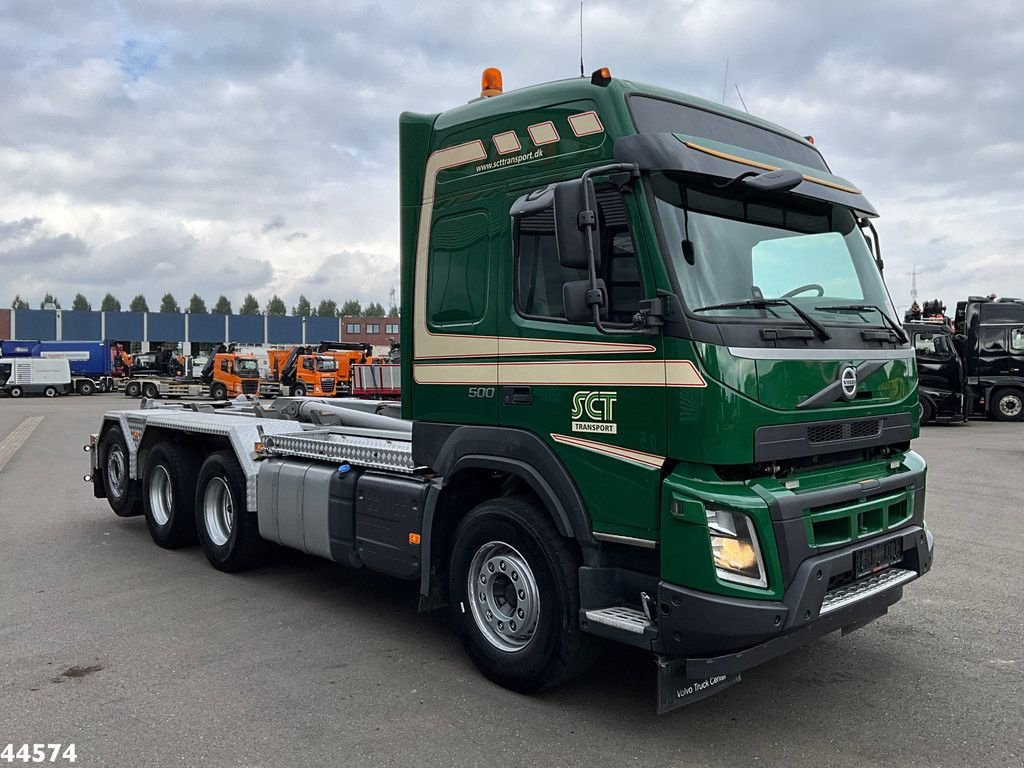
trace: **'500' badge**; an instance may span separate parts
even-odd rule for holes
[[[573,395],[571,416],[572,420],[572,432],[581,432],[611,434],[617,434],[617,425],[614,420],[614,408],[617,398],[617,393],[609,391],[578,391]]]

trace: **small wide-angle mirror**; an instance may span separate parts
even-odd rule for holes
[[[563,286],[563,307],[565,316],[568,321],[574,323],[587,323],[593,321],[593,311],[588,301],[591,296],[591,284],[589,279],[566,282]],[[605,313],[607,290],[604,280],[598,278],[597,285],[598,299],[602,317]]]
[[[803,181],[803,175],[796,171],[788,169],[779,169],[763,173],[744,177],[741,182],[744,187],[753,191],[767,193],[785,192],[793,189]]]

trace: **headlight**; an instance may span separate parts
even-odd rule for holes
[[[760,548],[754,526],[749,517],[740,513],[721,510],[706,509],[706,513],[710,536],[710,543],[717,575],[720,579],[735,583],[763,588],[768,585]]]

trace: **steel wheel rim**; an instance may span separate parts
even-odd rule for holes
[[[126,464],[124,455],[120,446],[114,446],[109,452],[107,460],[107,476],[110,486],[111,491],[118,497],[123,496],[126,472]]]
[[[150,490],[149,495],[150,507],[153,519],[160,526],[164,526],[170,521],[173,502],[173,491],[169,473],[163,465],[158,465],[155,469],[150,481]]]
[[[1012,417],[1019,415],[1024,405],[1021,399],[1015,395],[1009,395],[1000,399],[999,406],[1000,410],[1004,415]]]
[[[540,616],[540,590],[531,568],[522,554],[509,544],[492,540],[480,547],[472,558],[467,579],[467,588],[472,616],[479,631],[492,646],[504,652],[515,653],[523,650],[532,642]]]
[[[215,477],[208,483],[204,495],[204,517],[206,529],[212,543],[221,547],[227,543],[231,535],[233,524],[233,501],[230,489],[224,479],[220,477]]]

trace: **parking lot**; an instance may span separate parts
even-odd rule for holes
[[[119,519],[81,480],[88,467],[82,447],[104,411],[129,404],[119,395],[0,401],[0,442],[0,465],[0,744],[75,742],[79,765],[136,766],[447,765],[553,766],[557,765],[1014,766],[1024,764],[1024,601],[1021,596],[1021,552],[1024,547],[1024,425],[986,422],[926,428],[915,447],[929,460],[927,518],[937,538],[935,569],[910,587],[888,616],[844,638],[837,635],[745,674],[744,682],[694,706],[656,717],[654,665],[648,655],[612,646],[585,679],[540,697],[527,698],[494,686],[476,672],[442,617],[417,614],[417,585],[352,571],[307,556],[288,556],[260,571],[231,576],[212,570],[197,547],[172,553],[153,546],[143,518]]]

